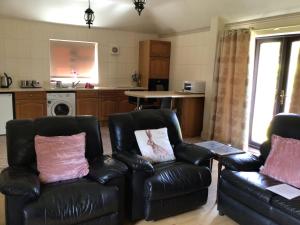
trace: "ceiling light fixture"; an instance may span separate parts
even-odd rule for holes
[[[90,30],[90,26],[93,25],[93,22],[95,18],[94,12],[90,7],[90,0],[89,1],[89,6],[85,11],[84,19],[85,19],[87,26],[88,24],[88,26]]]
[[[136,9],[140,17],[142,10],[143,12],[144,6],[146,4],[146,0],[133,0],[134,6],[135,4],[135,9]]]

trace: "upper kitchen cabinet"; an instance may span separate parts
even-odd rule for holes
[[[150,56],[153,57],[161,57],[170,58],[171,48],[171,44],[170,42],[162,41],[155,41],[151,40],[153,41],[148,41],[150,46]]]
[[[139,45],[139,72],[141,75],[142,86],[148,88],[148,79],[169,79],[170,58],[171,50],[171,43],[164,41],[149,40],[147,41],[141,41]]]
[[[15,95],[15,107],[16,119],[33,119],[47,115],[46,93],[46,92],[42,91],[38,91],[30,92],[25,91],[23,92],[16,92]]]

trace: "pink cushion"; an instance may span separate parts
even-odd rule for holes
[[[273,135],[272,138],[272,147],[269,155],[264,166],[260,172],[265,175],[269,176],[275,179],[293,186],[300,188],[300,140],[285,138],[279,136]]]
[[[60,181],[82,177],[87,175],[89,171],[88,163],[85,157],[85,133],[75,134],[77,135],[67,136],[59,136],[51,137],[35,136],[35,147],[37,158],[37,168],[40,173],[39,177],[42,182],[47,183],[55,182]]]

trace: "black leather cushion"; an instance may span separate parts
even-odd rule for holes
[[[31,120],[17,120],[9,121],[6,126],[7,130],[7,146],[8,162],[10,166],[32,166],[36,161],[36,157],[34,145],[34,139],[35,135],[48,136],[66,136],[76,134],[82,132],[86,132],[86,156],[88,160],[94,159],[96,157],[102,155],[103,151],[102,146],[102,142],[99,130],[99,124],[96,118],[92,116],[79,116],[77,117],[46,117],[37,119],[33,121]]]
[[[156,110],[151,109],[145,110],[132,112],[128,113],[111,115],[109,119],[109,125],[113,151],[122,151],[133,152],[139,154],[141,154],[138,147],[134,132],[135,130],[156,129],[167,127],[168,129],[168,135],[170,140],[170,144],[174,146],[182,142],[182,137],[179,122],[176,115],[173,111],[169,110]]]
[[[86,151],[85,155],[88,160],[94,159],[96,157],[102,155],[103,151],[102,146],[102,142],[99,130],[99,124],[97,118],[92,116],[81,116],[77,117],[48,117],[36,119],[34,122],[34,125],[36,130],[36,134],[43,136],[67,136],[84,132],[86,133]],[[55,126],[52,125],[55,124]]]
[[[27,205],[24,210],[25,224],[38,225],[45,224],[45,218],[47,219],[46,224],[53,225],[63,224],[64,225],[78,224],[93,219],[118,211],[118,189],[115,187],[106,187],[98,183],[86,180],[87,179],[75,179],[77,180],[44,185],[41,190],[40,198],[35,202]]]
[[[271,136],[274,134],[283,137],[287,138],[291,138],[300,140],[300,115],[298,114],[286,114],[282,113],[275,116],[272,121],[268,130],[268,140],[264,143],[262,144],[260,149],[261,153],[261,154],[260,158],[262,162],[264,162],[268,156],[269,153],[271,148]]]
[[[0,190],[3,194],[7,195],[18,196],[26,196],[29,198],[33,199],[38,197],[40,193],[40,182],[38,177],[37,174],[33,173],[32,171],[25,168],[8,168],[4,170],[3,170],[0,175]]]
[[[7,157],[9,166],[15,166],[17,167],[28,166],[34,163],[36,159],[36,156],[34,146],[34,140],[35,132],[33,122],[30,120],[19,120],[17,121],[13,120],[6,123],[7,139]]]
[[[227,170],[223,170],[221,174],[222,178],[223,179],[230,183],[239,189],[244,191],[265,202],[270,202],[271,199],[274,194],[266,189],[267,187],[272,186],[279,184],[281,184],[281,182],[280,182],[257,172],[238,172]]]
[[[158,200],[170,198],[187,194],[195,192],[208,187],[211,182],[211,173],[207,167],[201,167],[187,164],[179,162],[172,162],[168,163],[157,164],[155,167],[156,171],[154,175],[145,181],[145,194],[146,200]]]
[[[293,217],[296,217],[299,221],[300,219],[300,197],[290,200],[284,198],[280,196],[274,196],[272,199],[271,203],[274,207],[279,209],[280,210]]]
[[[262,165],[262,164],[258,157],[248,153],[244,153],[242,154],[230,155],[222,158],[222,165],[226,167],[225,168],[236,171],[259,171],[259,170]]]
[[[96,181],[102,184],[104,184],[112,180],[113,179],[125,176],[128,170],[127,166],[123,163],[112,158],[108,156],[105,156],[94,159],[89,165],[89,173],[88,175],[91,179]]]

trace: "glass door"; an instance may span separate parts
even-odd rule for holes
[[[289,112],[293,91],[295,76],[297,70],[300,46],[300,36],[294,36],[267,37],[256,39],[256,47],[253,84],[251,105],[249,139],[249,144],[251,147],[258,148],[267,138],[267,131],[272,118],[277,114],[281,112]]]

